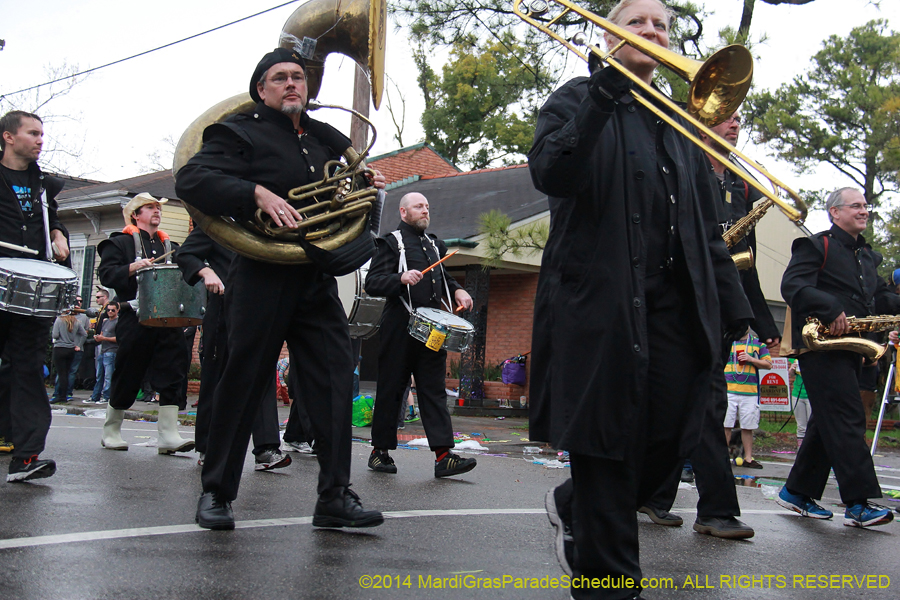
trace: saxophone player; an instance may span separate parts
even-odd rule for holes
[[[858,386],[862,357],[855,352],[847,350],[809,351],[799,332],[808,317],[815,317],[828,326],[832,337],[849,333],[848,316],[863,317],[873,314],[900,314],[900,299],[877,274],[876,270],[882,260],[861,235],[867,226],[869,206],[860,190],[843,188],[832,192],[825,202],[832,228],[807,238],[799,238],[793,242],[791,260],[783,276],[781,291],[793,314],[792,347],[798,353],[812,411],[804,441],[787,481],[776,500],[779,505],[811,518],[830,519],[834,513],[815,502],[822,498],[830,469],[834,470],[842,500],[846,507],[843,524],[855,527],[868,527],[886,524],[893,519],[891,511],[869,504],[868,499],[882,496],[872,460],[864,439],[866,423]]]

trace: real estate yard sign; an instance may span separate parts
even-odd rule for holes
[[[786,358],[772,358],[772,369],[759,369],[759,402],[761,410],[790,412],[791,408],[789,389],[788,362]]]

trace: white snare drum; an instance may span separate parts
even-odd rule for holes
[[[17,314],[41,317],[55,317],[64,309],[74,306],[78,291],[78,281],[76,273],[72,270],[63,266],[44,261],[14,258],[0,258],[0,309]]]
[[[337,277],[338,293],[348,319],[351,338],[367,339],[375,334],[378,330],[385,302],[384,298],[374,297],[367,295],[363,287],[371,263],[371,259],[354,272],[343,276]]]
[[[474,336],[474,328],[471,323],[451,313],[438,309],[419,307],[411,314],[408,329],[409,334],[414,338],[428,345],[433,330],[441,326],[446,330],[446,337],[439,349],[443,349],[453,352],[463,352],[468,348]]]

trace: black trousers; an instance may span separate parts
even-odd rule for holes
[[[309,266],[272,265],[238,257],[233,264],[226,299],[228,322],[228,357],[223,375],[216,389],[202,478],[203,492],[216,492],[229,501],[236,498],[253,422],[263,400],[260,391],[272,382],[280,350],[285,340],[296,361],[291,368],[303,371],[299,379],[317,439],[317,457],[320,467],[318,493],[321,501],[329,501],[340,494],[349,483],[351,444],[351,393],[353,366],[347,318],[339,299],[335,279]]]
[[[54,399],[61,402],[65,402],[67,398],[69,374],[75,355],[75,348],[61,347],[54,346],[52,353],[53,362],[57,375],[56,393]]]
[[[288,388],[292,401],[284,435],[285,442],[295,442],[313,444],[315,436],[305,402],[302,396],[302,387],[299,380],[300,369],[295,369],[296,362],[294,357],[290,355],[290,362],[292,366],[288,374]]]
[[[849,351],[832,351],[828,352],[810,352],[800,355],[799,360],[812,411],[806,434],[786,483],[789,491],[820,500],[827,483],[830,469],[834,469],[842,502],[849,503],[882,496],[871,455],[864,439],[866,420],[859,391],[858,381],[862,360],[860,355]]]
[[[723,436],[722,426],[727,408],[727,388],[724,376],[724,365],[721,361],[714,368],[712,401],[708,408],[699,443],[689,458],[694,471],[699,498],[697,505],[697,517],[740,517],[740,509],[730,463],[728,447]],[[680,463],[645,505],[668,511],[672,509],[676,498],[682,467]]]
[[[51,412],[44,383],[43,369],[53,319],[20,315],[0,310],[0,352],[3,356],[3,367],[0,372],[0,422],[5,422],[6,432],[1,432],[15,447],[12,454],[14,458],[26,459],[43,451],[51,420]]]
[[[446,350],[436,352],[427,348],[424,343],[412,338],[407,331],[409,314],[401,307],[385,314],[381,327],[381,344],[379,352],[378,377],[372,427],[372,446],[379,449],[395,449],[397,445],[397,417],[401,404],[407,400],[404,394],[412,374],[415,378],[421,419],[431,449],[454,446],[451,418],[447,406],[446,385]]]
[[[205,351],[202,359],[200,387],[198,399],[195,434],[195,450],[205,455],[213,407],[215,389],[220,379],[227,360],[227,325],[224,313],[224,298],[219,295],[209,295],[204,317],[201,337]],[[264,400],[254,422],[252,433],[255,455],[280,446],[279,426],[274,375],[271,384],[263,394]]]
[[[571,453],[572,489],[573,495],[571,509],[575,547],[573,573],[575,577],[629,577],[639,582],[641,578],[637,516],[636,512],[683,461],[679,454],[679,446],[697,378],[709,366],[701,346],[697,343],[699,325],[690,292],[677,289],[671,275],[648,278],[646,284],[649,365],[646,397],[638,398],[638,424],[621,461]],[[589,598],[620,599],[634,597],[636,589],[573,589],[571,594],[577,599]]]
[[[112,378],[109,404],[113,409],[126,410],[132,406],[145,378],[149,381],[154,391],[159,392],[159,406],[174,405],[183,410],[185,406],[181,393],[182,383],[187,374],[188,349],[181,328],[146,327],[140,324],[134,311],[129,307],[120,310],[116,330],[118,349]],[[120,303],[123,308],[128,303]]]

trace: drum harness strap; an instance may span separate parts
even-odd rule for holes
[[[398,244],[399,254],[398,274],[407,271],[407,262],[405,252],[405,246],[402,239],[402,234],[398,229],[391,232]],[[442,277],[447,296],[446,300],[442,298],[441,301],[447,309],[447,311],[452,313],[452,301],[443,264],[438,267],[442,270]],[[409,303],[405,298],[401,297],[401,301],[411,315],[414,312],[412,308],[411,291],[411,286],[407,284],[407,290],[409,298]],[[428,239],[435,251],[435,255],[440,258],[440,253],[433,239],[425,234],[426,239]]]
[[[143,258],[143,251],[142,242],[139,228],[137,231],[133,231],[132,234],[134,241],[136,260],[139,260]],[[164,252],[168,254],[171,250],[171,240],[167,237],[163,240],[164,248]],[[165,260],[166,263],[171,263],[171,254]]]

